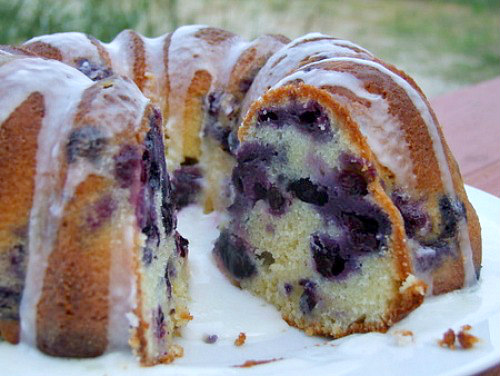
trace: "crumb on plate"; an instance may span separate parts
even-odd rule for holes
[[[478,341],[479,343],[479,338],[467,332],[471,329],[470,325],[469,325],[462,327],[462,328],[457,335],[457,338],[460,345],[463,349],[469,349],[473,347]]]
[[[454,331],[452,329],[448,329],[443,335],[442,339],[438,341],[439,346],[444,347],[450,348],[451,349],[455,349],[455,340],[456,336]]]
[[[245,343],[246,339],[246,334],[244,332],[240,332],[240,333],[237,338],[234,342],[234,345],[240,347],[238,346],[242,346]]]
[[[284,358],[272,358],[274,359],[262,360],[248,360],[243,363],[244,364],[234,366],[234,367],[239,368],[249,368],[258,365],[265,364],[281,360]]]
[[[443,338],[440,340],[438,342],[441,347],[446,347],[450,349],[455,349],[456,347],[455,341],[458,341],[458,343],[462,349],[469,349],[473,347],[476,343],[481,340],[468,332],[473,328],[469,325],[463,325],[457,335],[451,328],[443,334]]]

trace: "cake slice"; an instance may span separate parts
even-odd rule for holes
[[[5,57],[0,68],[1,92],[0,113],[5,114],[0,123],[0,157],[11,162],[0,166],[0,207],[2,214],[0,229],[0,290],[3,296],[0,311],[0,335],[7,341],[28,343],[51,355],[66,357],[93,357],[115,349],[131,346],[144,365],[168,362],[182,354],[182,349],[173,343],[174,334],[191,318],[187,309],[187,241],[176,232],[176,216],[172,202],[169,178],[166,167],[160,114],[129,79],[113,76],[94,82],[78,71],[56,61],[10,55]]]
[[[421,304],[425,294],[438,294],[473,285],[479,277],[481,261],[481,238],[478,218],[466,195],[458,167],[445,141],[439,124],[423,93],[409,76],[352,43],[318,34],[310,34],[292,41],[273,55],[259,71],[242,104],[243,122],[238,133],[240,145],[236,153],[236,165],[232,172],[232,200],[227,209],[228,218],[214,247],[214,254],[219,265],[233,282],[274,304],[288,322],[310,333],[337,337],[356,332],[384,331]]]
[[[237,164],[233,172],[234,200],[228,211],[230,217],[214,247],[214,253],[223,270],[242,287],[264,298],[277,307],[287,322],[310,333],[337,337],[355,332],[382,331],[403,317],[423,301],[426,285],[412,274],[411,257],[405,239],[404,223],[398,210],[384,192],[376,160],[355,124],[344,109],[327,94],[307,85],[289,86],[271,91],[253,106],[240,133],[241,145],[237,155]]]

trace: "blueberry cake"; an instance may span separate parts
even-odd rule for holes
[[[6,162],[0,165],[0,319],[0,336],[12,343],[20,341],[35,345],[47,354],[65,357],[93,357],[110,350],[130,345],[145,365],[171,361],[182,353],[182,349],[173,344],[172,336],[191,318],[187,309],[187,241],[177,233],[169,176],[166,169],[161,115],[129,79],[113,76],[94,82],[78,71],[56,61],[1,55],[0,80],[2,84],[0,106],[0,158]]]
[[[466,195],[460,173],[426,97],[411,78],[354,43],[314,33],[290,41],[281,35],[265,35],[251,41],[221,29],[199,25],[183,27],[154,39],[126,29],[108,44],[81,33],[61,33],[36,37],[18,46],[0,46],[0,159],[0,193],[0,337],[14,343],[19,340],[35,344],[48,354],[79,357],[95,356],[128,342],[146,365],[170,361],[182,352],[172,342],[172,336],[191,318],[187,309],[187,241],[176,232],[176,210],[192,203],[225,213],[226,219],[212,253],[229,280],[274,304],[288,322],[310,333],[337,337],[356,332],[383,331],[417,307],[427,294],[439,294],[471,285],[478,279],[482,257],[479,221]]]

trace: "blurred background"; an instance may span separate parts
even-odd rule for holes
[[[85,0],[0,0],[0,44],[16,44],[37,35],[65,31],[80,31],[91,34],[107,43],[123,29],[131,28],[147,36],[156,36],[173,30],[180,25],[197,23],[221,27],[249,38],[265,33],[280,33],[293,38],[309,32],[320,32],[337,37],[351,40],[370,50],[383,59],[394,64],[411,75],[430,98],[500,75],[500,0],[291,0]]]

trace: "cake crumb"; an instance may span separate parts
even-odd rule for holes
[[[468,331],[472,329],[470,325],[465,325],[467,326],[463,326],[459,333],[457,334],[457,338],[460,345],[463,349],[469,349],[473,347],[478,341],[479,343],[479,338],[473,335],[468,333]]]
[[[183,312],[180,314],[180,318],[184,320],[189,321],[193,320],[194,317],[188,312]]]
[[[438,341],[438,344],[442,347],[447,347],[451,349],[455,349],[455,340],[456,336],[454,331],[452,329],[448,329],[443,335],[442,339]]]
[[[265,364],[273,362],[282,360],[284,358],[272,358],[274,359],[262,360],[248,360],[243,363],[243,364],[234,366],[232,367],[239,368],[249,368],[258,365]]]
[[[409,330],[398,330],[393,333],[394,338],[397,345],[400,346],[405,346],[410,344],[414,342],[413,332]]]
[[[415,276],[413,274],[409,274],[408,276],[398,290],[402,293],[410,289],[412,289],[421,295],[425,295],[427,288],[427,286],[420,280]]]
[[[245,343],[246,339],[246,334],[244,332],[240,332],[240,333],[237,338],[234,342],[234,345],[240,347],[238,346],[242,346]]]
[[[443,339],[438,342],[441,347],[447,347],[452,350],[456,348],[455,342],[457,341],[461,348],[466,350],[472,348],[476,343],[480,341],[480,339],[472,334],[468,333],[473,327],[469,325],[464,325],[457,334],[451,329],[444,333]]]

